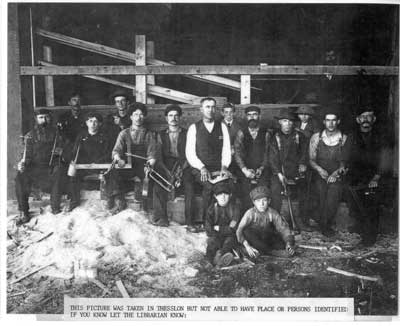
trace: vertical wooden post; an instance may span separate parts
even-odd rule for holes
[[[155,55],[154,48],[154,42],[152,41],[147,41],[146,44],[146,58],[149,59],[154,59]],[[153,75],[147,75],[147,85],[155,85],[155,76]],[[150,104],[154,104],[155,102],[155,97],[150,95],[148,96],[147,97],[147,103]]]
[[[22,143],[19,136],[22,134],[22,112],[21,93],[20,68],[20,53],[19,42],[18,19],[18,3],[8,3],[8,82],[7,93],[8,97],[7,102],[7,169],[7,198],[11,199],[15,198],[15,193],[14,180],[16,175],[16,171],[13,167],[16,162],[21,158],[20,154],[22,153]]]
[[[241,93],[240,91],[241,97],[241,104],[250,104],[251,102],[251,76],[249,75],[241,75]]]
[[[141,66],[146,65],[146,40],[145,35],[135,35],[135,40],[136,65]],[[138,102],[147,103],[146,84],[146,75],[136,75],[136,84],[135,89],[136,87],[135,93],[137,103]]]
[[[54,100],[54,90],[53,77],[51,76],[45,76],[44,79],[45,86],[45,90],[46,106],[53,106],[55,105]],[[43,53],[44,61],[51,63],[52,61],[52,50],[50,46],[43,46]]]

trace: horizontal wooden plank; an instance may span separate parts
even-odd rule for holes
[[[157,85],[153,85],[147,84],[147,90],[149,94],[169,99],[175,101],[184,103],[191,104],[199,103],[202,97],[196,96],[192,94],[186,93],[163,87]],[[115,85],[129,89],[135,91],[136,89],[135,85],[129,83],[123,82],[108,78],[99,76],[89,75],[83,75],[83,77]],[[53,67],[58,66],[44,61],[39,61],[40,65]]]
[[[389,76],[398,75],[398,67],[392,66],[273,66],[251,65],[211,65],[195,66],[191,65],[175,66],[121,66],[59,66],[55,67],[35,66],[21,66],[21,75],[41,75],[45,76],[50,75],[149,75],[191,75],[195,74],[204,75],[212,74],[225,75],[289,75],[358,75],[361,70],[366,75],[385,75]]]
[[[78,170],[89,169],[87,170],[94,169],[104,169],[106,170],[110,168],[111,164],[112,163],[99,164],[101,163],[93,163],[89,164],[75,164],[75,168]],[[116,165],[115,168],[118,169],[130,169],[133,167],[129,164],[126,164],[125,166],[121,168]]]
[[[37,29],[36,33],[41,36],[50,39],[59,43],[99,54],[134,63],[136,59],[136,54],[131,52],[121,50],[103,45],[81,40],[61,34],[47,31],[42,29]],[[209,76],[205,75],[203,76],[196,75],[192,76],[185,76],[187,77],[206,82],[219,86],[225,87],[239,91],[240,89],[240,82],[230,79],[218,76]],[[146,62],[151,65],[163,66],[166,65],[171,66],[175,64],[147,57]],[[260,90],[258,87],[254,89]]]

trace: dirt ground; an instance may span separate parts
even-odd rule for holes
[[[187,234],[184,227],[174,223],[168,228],[157,228],[147,223],[147,216],[129,209],[111,218],[95,201],[89,199],[80,210],[55,216],[49,213],[48,201],[34,202],[31,206],[36,215],[27,226],[15,228],[16,205],[11,201],[8,206],[8,229],[7,312],[31,314],[63,314],[63,295],[74,297],[122,297],[115,283],[120,279],[131,297],[353,297],[355,315],[396,315],[398,310],[398,238],[397,234],[380,235],[376,244],[368,249],[359,245],[359,235],[340,232],[332,239],[328,239],[317,232],[306,232],[296,236],[296,244],[327,247],[326,251],[298,248],[295,257],[285,258],[266,256],[258,258],[254,263],[237,259],[235,264],[223,270],[208,265],[204,258],[206,234]],[[330,272],[328,267],[377,278],[377,281],[367,281]],[[85,265],[86,270],[95,271],[95,281],[79,276],[73,269],[78,261]],[[124,235],[124,231],[137,230],[139,241]],[[29,276],[27,274],[41,267],[45,268]],[[111,224],[114,229],[108,235]],[[331,248],[334,244],[340,248]]]

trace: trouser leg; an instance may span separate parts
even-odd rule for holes
[[[237,244],[235,236],[228,236],[223,239],[221,250],[221,254],[223,255],[226,253],[230,252],[235,248]]]
[[[154,183],[153,188],[153,200],[154,218],[153,222],[162,221],[168,221],[167,212],[167,210],[168,192],[162,188],[161,187],[161,186],[156,183]]]
[[[269,244],[266,240],[263,234],[259,231],[252,228],[245,228],[243,231],[244,237],[250,245],[256,249],[261,253],[268,253],[271,249],[270,245]]]
[[[62,174],[62,170],[59,166],[55,166],[57,167],[54,167],[52,173],[50,177],[51,183],[52,181],[51,188],[51,197],[50,195],[51,201],[51,207],[54,213],[60,210],[61,195],[62,191],[62,187],[61,180],[62,182],[62,177],[61,172]]]
[[[215,256],[217,252],[220,248],[221,246],[221,242],[219,238],[220,237],[214,236],[210,236],[212,237],[208,237],[207,241],[206,256],[208,260],[212,263],[213,263]]]
[[[204,223],[206,213],[212,201],[213,186],[210,182],[206,181],[207,182],[202,182],[200,178],[200,171],[194,169],[193,168],[192,173],[194,176],[195,181],[201,184],[202,186],[202,210],[203,208],[202,217],[202,223]]]
[[[28,204],[31,185],[31,181],[29,176],[26,171],[24,172],[18,172],[15,179],[15,183],[16,195],[18,203],[18,210],[27,213],[29,212],[29,202]]]
[[[282,190],[282,185],[278,177],[279,176],[273,175],[271,178],[271,207],[278,211],[279,212],[281,211],[282,203],[282,197],[281,193],[283,189]]]
[[[253,206],[249,194],[251,190],[252,189],[250,180],[243,176],[239,178],[238,183],[239,190],[238,191],[240,198],[242,210],[241,214],[242,213],[243,213]]]
[[[184,188],[185,204],[185,221],[188,226],[192,225],[192,220],[195,214],[194,209],[194,179],[189,168],[186,168],[183,172],[183,174],[182,179]]]
[[[327,228],[331,228],[334,221],[339,204],[342,196],[342,183],[340,182],[335,182],[337,183],[328,184],[324,209],[324,213],[323,213],[326,217],[327,224],[326,222],[326,224]]]

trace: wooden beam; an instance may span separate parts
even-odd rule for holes
[[[241,93],[240,91],[241,97],[241,104],[250,104],[251,96],[251,76],[249,75],[241,75]]]
[[[137,67],[146,65],[146,40],[145,35],[135,35],[135,41],[136,63]],[[148,76],[144,75],[136,75],[135,80],[136,78],[136,84],[135,82],[136,90],[135,89],[136,102],[147,103],[147,92],[146,90],[147,86],[146,77]]]
[[[53,77],[51,76],[45,76],[44,79],[45,88],[45,92],[46,106],[53,106],[55,105],[54,98],[54,90]],[[52,61],[52,50],[50,46],[45,45],[44,47],[43,45],[43,56],[45,61],[51,63]]]
[[[160,86],[152,85],[147,84],[147,92],[150,94],[161,97],[173,100],[179,102],[190,104],[194,104],[199,103],[201,97],[196,96],[192,94],[182,92]],[[123,82],[108,78],[99,76],[89,75],[83,75],[83,77],[89,78],[95,80],[111,84],[129,89],[135,92],[136,88],[135,85],[129,83]],[[56,65],[43,61],[39,61],[39,64],[46,66],[56,66]],[[151,102],[147,104],[152,104]]]
[[[57,33],[51,32],[41,29],[37,29],[36,33],[41,36],[65,45],[100,54],[122,60],[135,63],[136,58],[136,54],[126,51],[120,50],[110,47],[74,38]],[[218,76],[194,75],[196,76],[185,76],[194,79],[239,91],[240,89],[240,82],[230,79]],[[172,63],[150,58],[149,57],[146,64],[155,65],[165,65],[172,66]]]
[[[92,163],[88,164],[75,164],[75,168],[78,170],[82,170],[87,169],[87,170],[98,169],[103,169],[107,170],[111,165],[111,163]],[[133,167],[129,164],[126,164],[125,166],[121,168],[117,166],[114,167],[117,169],[130,169]]]
[[[25,66],[21,66],[21,75],[117,75],[183,75],[202,74],[255,75],[358,75],[361,70],[365,71],[364,75],[374,75],[391,76],[398,75],[398,66],[269,66],[265,67],[261,66],[253,66],[249,65],[245,66],[225,65],[209,65],[201,66],[185,65],[183,66],[59,66],[55,67]]]
[[[153,41],[147,41],[146,44],[146,62],[150,59],[154,59],[155,54],[154,43]],[[155,76],[153,75],[147,75],[147,85],[155,85]],[[149,104],[153,104],[155,103],[155,99],[154,96],[148,96],[147,99],[147,103]]]

